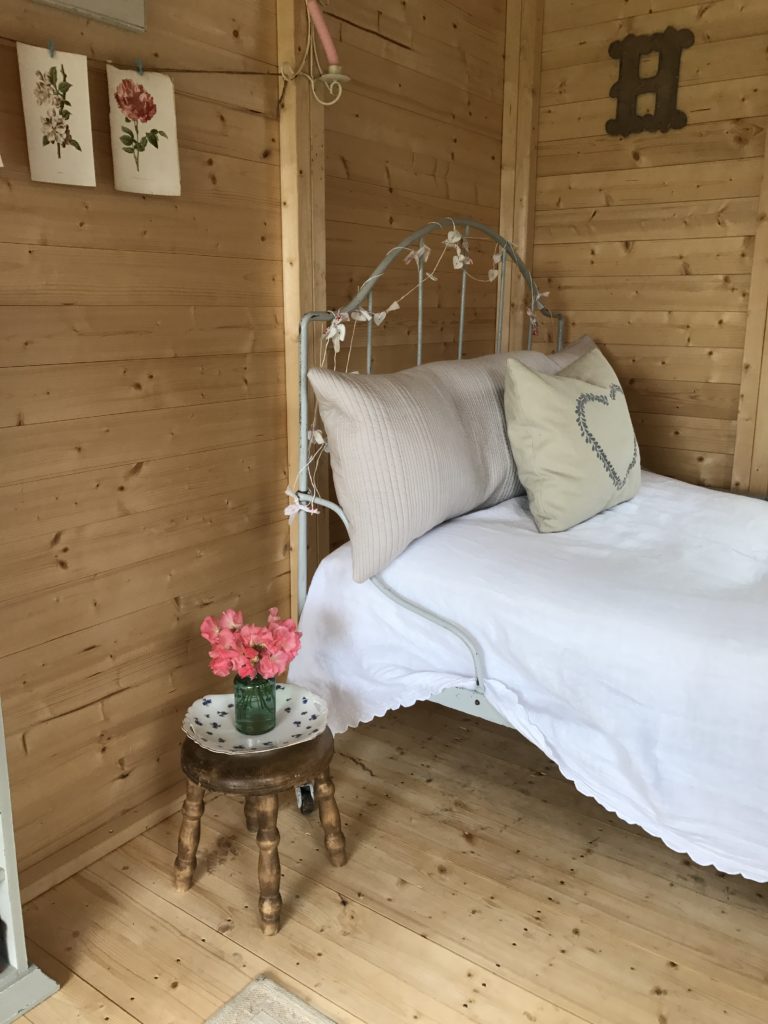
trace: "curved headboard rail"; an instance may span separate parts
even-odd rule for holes
[[[446,217],[428,223],[405,238],[388,252],[350,301],[339,309],[338,313],[348,313],[362,306],[381,277],[398,256],[412,249],[414,245],[436,231],[453,229],[462,229],[464,233],[473,230],[495,242],[500,252],[511,258],[524,279],[532,300],[531,308],[537,308],[545,317],[558,319],[558,334],[557,345],[558,349],[562,347],[562,314],[553,312],[540,301],[540,293],[530,271],[520,257],[515,246],[493,229],[473,219],[462,217]],[[528,348],[531,344],[531,336],[529,331]]]
[[[349,302],[335,310],[319,310],[305,313],[300,320],[299,351],[299,472],[296,495],[298,503],[305,508],[319,506],[332,510],[348,525],[344,512],[337,503],[308,492],[309,474],[308,466],[310,445],[308,385],[310,325],[314,323],[328,323],[346,317],[354,311],[368,309],[366,372],[372,372],[373,314],[373,291],[395,259],[409,253],[416,255],[418,304],[417,365],[422,362],[423,328],[423,289],[426,278],[425,261],[414,252],[414,247],[430,235],[442,231],[460,231],[464,243],[481,235],[494,242],[499,256],[498,264],[495,350],[500,352],[508,298],[505,279],[507,263],[510,259],[525,281],[529,297],[529,318],[527,348],[532,348],[534,317],[540,314],[557,322],[556,342],[558,350],[562,348],[564,336],[564,321],[561,313],[553,312],[544,302],[530,271],[519,255],[514,244],[486,225],[471,218],[457,216],[431,221],[409,235],[390,249]],[[303,607],[307,589],[307,517],[305,513],[299,515],[297,544],[298,564],[297,582],[299,611]],[[464,266],[461,271],[461,293],[458,330],[458,358],[462,359],[467,273]],[[476,675],[482,675],[476,661]]]

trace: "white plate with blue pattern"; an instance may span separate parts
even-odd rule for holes
[[[248,736],[236,731],[234,717],[234,694],[209,695],[197,700],[187,711],[182,724],[183,732],[196,743],[205,749],[233,755],[263,752],[294,745],[313,739],[327,727],[327,704],[318,696],[303,688],[290,684],[276,684],[276,727],[270,732],[255,736]]]

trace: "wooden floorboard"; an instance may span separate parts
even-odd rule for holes
[[[227,797],[210,802],[204,818],[197,881],[190,893],[177,895],[170,881],[179,815],[173,816],[26,906],[27,927],[40,963],[63,984],[62,992],[28,1017],[32,1024],[111,1022],[115,1024],[199,1024],[255,976],[266,972],[341,1024],[399,1024],[403,1022],[502,1024],[757,1024],[768,1019],[768,888],[697,866],[577,793],[545,756],[515,733],[432,705],[416,705],[340,736],[334,774],[351,856],[345,869],[333,869],[324,858],[317,820],[301,817],[286,798],[280,816],[284,926],[277,938],[263,938],[256,919],[256,848],[242,821],[241,806]]]

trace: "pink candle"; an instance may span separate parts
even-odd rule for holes
[[[307,0],[307,8],[327,58],[329,65],[338,66],[339,62],[338,54],[321,10],[317,0]]]

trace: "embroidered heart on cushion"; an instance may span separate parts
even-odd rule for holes
[[[576,417],[580,433],[608,474],[615,488],[620,491],[625,485],[631,472],[637,463],[639,454],[636,440],[630,426],[627,431],[622,432],[623,436],[610,438],[598,437],[588,424],[588,412],[594,413],[601,407],[607,408],[621,395],[623,400],[623,391],[619,385],[613,384],[608,390],[608,394],[585,392],[578,397],[576,404]],[[625,472],[621,475],[606,451],[607,446],[614,457],[618,460],[620,450],[624,451],[631,446],[632,455]],[[593,417],[593,426],[598,429]],[[615,420],[612,426],[615,430]]]

